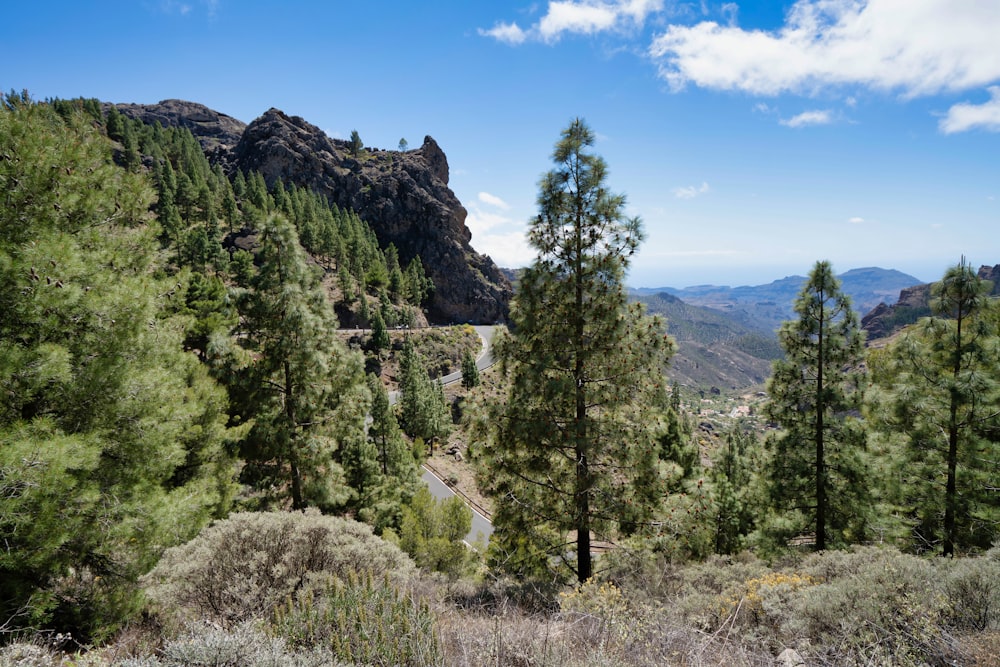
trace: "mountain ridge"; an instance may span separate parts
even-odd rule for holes
[[[427,307],[432,321],[490,323],[506,320],[513,289],[505,276],[488,256],[479,253],[471,246],[471,232],[465,223],[468,212],[448,186],[449,170],[446,154],[429,135],[416,150],[400,151],[353,147],[349,142],[331,138],[301,117],[291,116],[273,107],[248,124],[197,103],[180,100],[166,100],[154,105],[114,104],[122,114],[146,122],[187,128],[194,135],[212,164],[220,164],[227,173],[259,171],[270,188],[289,183],[315,191],[342,209],[351,209],[374,230],[382,248],[394,243],[404,264],[418,255],[435,288]]]
[[[661,293],[672,294],[687,303],[728,313],[749,326],[772,333],[785,321],[794,317],[794,300],[807,278],[803,276],[791,275],[760,285],[744,285],[735,287],[714,285],[698,285],[678,289],[670,287],[633,289],[632,293],[638,297]],[[919,279],[894,269],[886,269],[879,267],[861,267],[838,274],[844,293],[851,297],[853,306],[860,318],[881,304],[894,304],[902,290],[923,284]]]

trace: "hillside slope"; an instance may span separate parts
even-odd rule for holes
[[[772,361],[782,355],[775,335],[741,321],[733,314],[687,303],[668,293],[662,292],[637,297],[646,307],[648,313],[660,315],[666,320],[668,333],[677,341],[677,349],[667,373],[671,380],[695,390],[707,390],[738,391],[762,384],[770,374]]]
[[[188,128],[200,143],[208,159],[229,171],[260,171],[270,188],[281,182],[313,190],[341,208],[353,210],[371,226],[383,248],[394,243],[404,264],[418,255],[436,288],[427,308],[432,321],[490,323],[506,319],[512,290],[509,282],[489,257],[479,254],[471,245],[471,233],[465,223],[467,212],[448,186],[449,168],[446,155],[430,136],[417,149],[403,152],[367,148],[354,153],[348,142],[330,138],[316,126],[272,108],[248,125],[198,104],[171,99],[155,105],[116,104],[122,114],[151,123]]]

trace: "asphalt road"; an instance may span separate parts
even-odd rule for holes
[[[482,348],[477,359],[477,366],[478,370],[484,370],[494,363],[491,348],[492,341],[496,332],[496,327],[491,325],[474,327],[483,342]],[[489,520],[475,509],[470,507],[473,513],[472,527],[466,538],[466,543],[473,544],[481,536],[487,543],[494,530]],[[422,478],[427,484],[433,496],[440,501],[458,495],[432,472],[423,467]],[[445,385],[461,381],[461,371],[440,378],[440,382]],[[399,397],[399,392],[389,392],[390,404],[395,404]]]
[[[489,520],[472,507],[473,514],[471,530],[464,540],[469,544],[473,544],[480,538],[487,543],[493,532],[493,527]],[[440,479],[430,471],[424,468],[422,478],[427,484],[429,489],[434,497],[441,500],[457,495]]]

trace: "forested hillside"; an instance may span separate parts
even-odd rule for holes
[[[418,256],[402,266],[394,246],[381,248],[368,224],[313,193],[279,183],[270,191],[259,174],[238,172],[231,178],[208,162],[190,131],[131,120],[91,99],[38,104],[23,94],[4,97],[0,131],[4,196],[0,243],[3,313],[0,317],[0,380],[5,396],[2,418],[3,524],[7,547],[0,562],[0,616],[8,627],[55,624],[82,637],[103,637],[134,612],[138,600],[137,577],[155,563],[164,548],[191,538],[211,519],[224,517],[232,508],[318,508],[365,518],[380,530],[400,526],[402,507],[417,487],[417,469],[409,445],[382,423],[381,448],[368,438],[365,421],[372,403],[363,355],[336,336],[338,313],[346,324],[382,330],[426,322],[421,308],[434,290]]]
[[[479,339],[468,325],[418,335],[437,286],[421,256],[406,258],[327,192],[211,162],[186,127],[148,124],[92,99],[37,101],[11,92],[0,109],[0,665],[512,665],[994,664],[1000,639],[1000,308],[991,283],[961,260],[929,288],[928,314],[876,349],[865,348],[859,318],[829,262],[818,261],[798,289],[776,343],[663,295],[632,302],[623,280],[643,237],[642,220],[625,215],[625,197],[607,188],[608,166],[592,149],[596,134],[579,118],[559,134],[528,236],[537,258],[521,273],[509,330],[498,332],[492,369],[475,369]],[[770,375],[760,410],[705,427],[701,403],[686,400],[671,362],[689,341],[708,351],[725,341]],[[473,514],[460,499],[436,500],[419,480],[427,456],[459,465],[491,511],[493,535],[488,543],[464,544]],[[461,364],[463,385],[445,389],[431,377]]]

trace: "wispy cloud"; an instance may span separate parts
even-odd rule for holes
[[[209,19],[215,19],[219,6],[221,0],[195,0],[188,2],[181,0],[160,0],[156,5],[161,13],[168,14],[177,14],[185,17],[191,15],[197,6],[203,6],[206,14]]]
[[[865,219],[861,217],[856,216],[848,219],[849,223],[858,225],[863,224],[865,223]]]
[[[831,123],[833,119],[829,110],[813,110],[804,112],[790,118],[780,120],[779,123],[788,127],[795,128],[814,125],[823,125]]]
[[[947,114],[939,123],[939,129],[946,134],[966,131],[978,128],[996,132],[1000,130],[1000,86],[991,86],[987,89],[990,95],[990,100],[982,104],[962,103],[954,105],[950,108]]]
[[[895,0],[799,0],[789,9],[784,26],[776,31],[747,30],[710,21],[689,25],[671,25],[653,41],[648,53],[658,62],[661,76],[677,91],[690,83],[703,88],[744,91],[756,95],[774,95],[789,92],[809,94],[827,87],[854,85],[901,93],[908,97],[971,89],[991,84],[1000,78],[1000,54],[996,47],[996,35],[1000,33],[1000,3],[972,2],[956,3],[951,0],[928,0],[902,3]]]
[[[706,194],[711,190],[707,182],[703,182],[700,186],[690,186],[674,188],[673,191],[675,197],[681,199],[691,199]]]
[[[530,39],[554,44],[567,34],[593,35],[600,32],[624,30],[642,26],[649,15],[663,10],[664,0],[562,0],[548,2],[546,13],[528,29],[523,29],[516,23],[499,22],[491,29],[479,29],[479,34],[515,46],[521,44]]]
[[[499,197],[487,192],[478,192],[478,199],[479,201],[489,205],[503,210],[507,210],[510,208],[509,204]]]
[[[487,30],[480,28],[477,32],[482,36],[491,37],[501,42],[515,46],[524,42],[527,38],[527,34],[515,23],[507,23],[499,22],[492,28]]]

